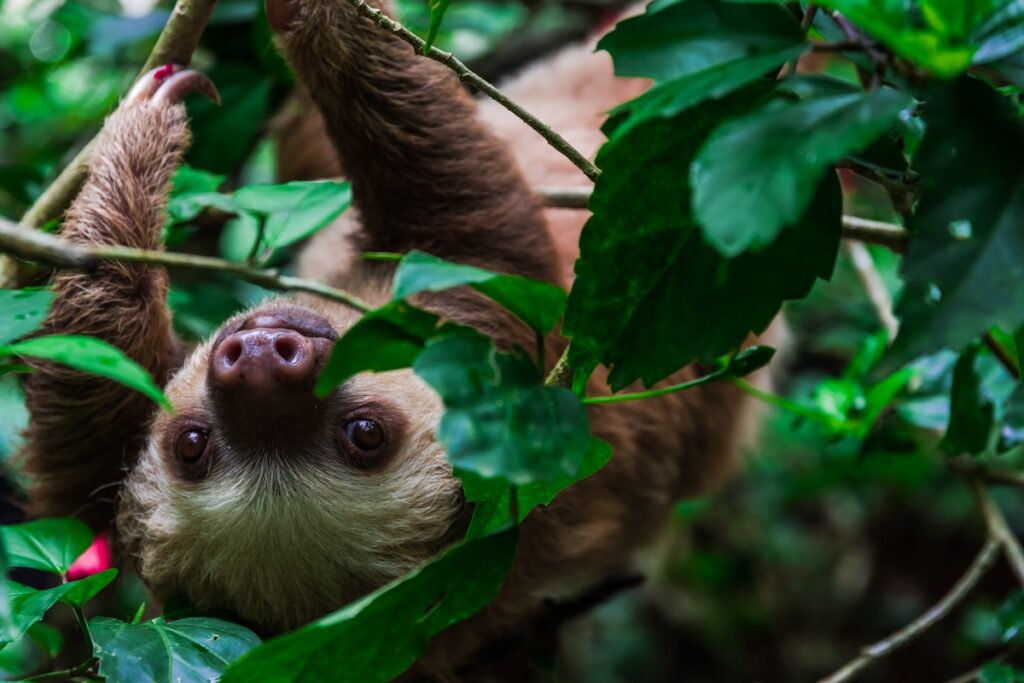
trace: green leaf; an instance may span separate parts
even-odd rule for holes
[[[435,292],[463,285],[467,285],[495,301],[521,319],[535,331],[542,334],[551,331],[563,314],[566,298],[565,292],[558,286],[516,275],[502,274],[472,266],[453,263],[420,251],[412,251],[401,259],[394,277],[393,294],[396,299],[404,299],[424,291]]]
[[[944,436],[939,445],[945,451],[956,454],[965,453],[977,454],[986,448],[993,423],[994,406],[989,398],[982,393],[979,374],[975,371],[975,362],[981,347],[980,344],[973,344],[962,353],[955,367],[950,402],[950,421]]]
[[[67,583],[71,588],[61,596],[61,601],[75,607],[81,607],[95,596],[115,579],[118,574],[118,569],[111,568],[97,573],[82,579]]]
[[[266,216],[262,242],[266,248],[276,250],[292,245],[312,235],[342,213],[351,203],[351,191],[348,183],[329,181],[297,181],[278,185],[252,185],[241,188],[234,193],[232,200],[239,209],[251,211]]]
[[[979,45],[973,60],[975,64],[983,64],[1000,73],[1018,85],[1024,84],[1024,0],[1012,0],[1004,3],[975,29],[970,42]]]
[[[1010,665],[996,661],[991,661],[982,666],[977,679],[981,683],[1021,683],[1024,679],[1024,672]]]
[[[58,602],[62,602],[79,607],[94,596],[111,582],[117,574],[117,569],[111,569],[81,580],[65,583],[49,589],[39,590],[11,581],[6,581],[6,590],[9,596],[12,622],[8,630],[0,634],[0,647],[18,639],[43,618],[46,612]]]
[[[477,612],[495,597],[512,562],[515,550],[515,530],[511,529],[454,547],[432,563],[303,628],[272,640],[243,657],[227,671],[221,683],[320,683],[324,681],[339,683],[375,683],[393,680],[423,654],[430,637]]]
[[[456,470],[456,474],[462,481],[466,499],[474,504],[472,521],[466,535],[467,539],[478,538],[494,532],[511,522],[511,495],[516,494],[517,523],[523,521],[534,508],[551,503],[555,496],[571,485],[592,475],[605,466],[612,456],[611,445],[592,436],[589,448],[577,475],[560,477],[548,482],[540,481],[513,487],[501,480],[484,478],[471,471]]]
[[[757,251],[773,243],[783,229],[796,223],[805,212],[819,182],[831,166],[849,154],[863,150],[895,124],[901,111],[913,103],[912,97],[900,92],[886,89],[872,92],[820,97],[799,102],[775,101],[745,116],[728,121],[716,130],[698,154],[691,167],[694,209],[706,240],[725,256],[733,257],[747,251]]]
[[[1024,126],[1012,106],[988,86],[967,77],[948,86],[929,102],[925,114],[928,129],[915,161],[922,178],[922,196],[910,226],[914,233],[901,268],[907,285],[895,311],[902,323],[888,363],[897,364],[929,351],[963,347],[994,325],[1006,330],[1017,330],[1024,321],[1024,260],[1015,257],[1024,251],[1024,168]]]
[[[766,53],[738,58],[732,61],[712,65],[702,70],[656,85],[638,97],[615,108],[612,112],[612,116],[628,114],[628,118],[616,130],[619,135],[646,120],[658,117],[672,117],[708,99],[719,99],[740,88],[763,78],[782,64],[801,55],[807,49],[804,43]]]
[[[38,330],[42,325],[49,311],[53,298],[52,292],[46,289],[26,289],[14,290],[0,289],[0,344],[7,344]]]
[[[169,622],[159,618],[145,623],[133,624],[105,617],[94,617],[89,623],[100,664],[99,671],[110,683],[134,683],[140,681],[151,681],[155,683],[203,683],[217,681],[233,661],[260,644],[259,636],[239,625],[217,619],[198,617]]]
[[[48,657],[56,657],[59,653],[63,644],[63,636],[59,630],[45,623],[39,622],[31,626],[28,630],[26,634]]]
[[[952,78],[966,70],[971,64],[974,48],[959,41],[956,36],[937,31],[932,27],[920,27],[916,26],[906,4],[900,0],[823,0],[817,4],[823,7],[839,11],[848,19],[887,45],[896,53],[941,78]],[[954,18],[946,15],[945,10],[964,0],[932,0],[933,20],[953,24]]]
[[[366,314],[341,337],[334,344],[331,354],[316,383],[315,394],[320,397],[326,396],[336,387],[355,374],[366,371],[380,372],[410,367],[423,348],[425,342],[435,334],[438,328],[438,316],[413,306],[403,301],[393,301]]]
[[[776,349],[762,345],[755,345],[739,351],[729,362],[727,368],[729,375],[735,377],[744,377],[767,365],[776,354]]]
[[[422,51],[424,55],[429,53],[436,40],[445,13],[450,3],[450,0],[429,0],[429,9],[430,11],[428,31]]]
[[[751,58],[790,49],[803,42],[803,32],[793,15],[782,7],[766,4],[742,5],[714,0],[687,0],[667,6],[651,4],[644,15],[624,20],[599,42],[597,48],[606,50],[613,56],[616,75],[644,77],[662,81],[695,74],[732,63],[742,63]],[[766,70],[758,66],[752,69],[758,74]]]
[[[171,404],[146,370],[129,358],[119,349],[97,338],[73,335],[54,335],[35,338],[0,348],[0,355],[14,355],[58,362],[86,373],[106,377],[141,393],[168,410],[172,410]]]
[[[437,437],[446,446],[449,459],[455,467],[489,478],[500,478],[519,485],[539,481],[555,481],[566,476],[578,477],[590,446],[589,423],[585,409],[577,396],[566,389],[545,387],[529,359],[496,352],[491,340],[476,333],[465,333],[441,336],[429,341],[413,365],[415,372],[436,390],[444,401],[445,411],[437,431]]]
[[[1018,590],[1012,593],[1000,606],[998,612],[999,623],[1003,642],[1007,643],[1020,642],[1024,637],[1024,592]]]
[[[79,520],[67,518],[47,518],[20,524],[0,527],[0,538],[6,550],[8,566],[40,570],[55,574],[63,574],[90,545],[93,539],[93,535],[89,527]]]
[[[597,157],[602,170],[589,205],[594,214],[585,227],[580,241],[581,257],[576,264],[576,280],[570,294],[563,332],[572,338],[570,361],[582,383],[600,362],[613,366],[609,381],[616,390],[641,378],[648,387],[696,358],[711,360],[737,348],[751,332],[762,332],[776,315],[783,300],[804,296],[817,277],[830,277],[838,247],[841,213],[839,186],[834,176],[826,178],[800,224],[784,232],[776,243],[759,253],[728,260],[703,241],[691,216],[689,189],[685,180],[695,153],[717,122],[747,110],[761,98],[762,88],[703,104],[674,119],[654,119],[608,141]]]
[[[182,165],[173,177],[171,196],[168,205],[168,218],[173,223],[194,220],[206,207],[214,207],[232,214],[236,209],[229,196],[216,191],[222,185],[226,177],[186,165]]]

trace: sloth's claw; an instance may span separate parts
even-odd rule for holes
[[[128,94],[126,101],[146,101],[159,105],[172,105],[180,103],[186,96],[194,92],[202,94],[216,104],[220,104],[220,96],[212,81],[200,72],[173,64],[168,64],[156,68],[141,77]]]

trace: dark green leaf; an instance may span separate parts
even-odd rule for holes
[[[714,0],[688,0],[667,6],[654,4],[649,6],[645,14],[619,22],[615,29],[598,43],[598,49],[607,50],[614,59],[616,75],[644,77],[664,81],[765,54],[787,50],[803,42],[803,33],[793,15],[781,7],[767,4],[742,5]],[[765,70],[759,66],[753,70],[759,74]]]
[[[1014,642],[1021,642],[1024,637],[1024,591],[1015,591],[1000,605],[998,613],[999,623],[1003,642],[1009,643]]]
[[[984,450],[987,445],[993,422],[994,407],[990,399],[982,393],[979,376],[975,369],[975,364],[980,348],[980,344],[974,344],[962,353],[954,369],[950,408],[950,420],[945,434],[939,445],[945,451],[956,454],[965,452],[975,454]]]
[[[982,666],[977,679],[979,683],[1021,683],[1024,679],[1024,672],[1010,665],[1001,662],[993,661]]]
[[[539,333],[547,333],[553,329],[564,311],[566,294],[560,287],[546,282],[542,282],[516,275],[500,274],[477,267],[453,263],[419,251],[413,251],[404,256],[398,266],[394,279],[393,291],[395,299],[404,299],[423,291],[439,291],[463,285],[467,285],[495,301],[514,314]]]
[[[514,484],[526,484],[536,481],[550,482],[579,475],[590,444],[589,423],[585,409],[577,396],[566,389],[544,387],[530,359],[498,353],[489,339],[473,332],[441,336],[430,340],[413,365],[414,371],[435,389],[445,403],[445,411],[437,431],[437,437],[446,446],[449,458],[455,467],[489,478],[505,479]]]
[[[356,373],[367,371],[380,372],[410,367],[423,348],[425,342],[436,333],[439,317],[402,301],[394,301],[367,313],[340,338],[335,342],[330,356],[317,381],[315,392],[317,396],[324,396]]]
[[[230,668],[221,683],[247,683],[258,680],[262,683],[373,683],[390,681],[407,669],[424,651],[432,635],[476,613],[496,595],[512,562],[515,549],[515,529],[456,546],[432,563],[308,626],[270,641],[247,655]]]
[[[221,99],[220,107],[202,98],[191,98],[188,102],[193,141],[187,157],[190,164],[213,172],[229,174],[235,170],[251,152],[253,144],[264,128],[264,121],[270,107],[271,81],[265,74],[247,64],[237,62],[219,61],[208,75],[217,84]]]
[[[770,362],[776,353],[776,349],[768,346],[756,345],[742,350],[734,357],[729,362],[728,367],[729,375],[737,377],[742,377],[748,375],[765,366]]]
[[[0,348],[0,355],[15,355],[59,362],[84,372],[108,378],[139,392],[170,411],[172,406],[147,371],[125,355],[121,350],[99,339],[91,337],[68,335],[38,337]]]
[[[7,344],[39,329],[42,325],[48,312],[53,299],[53,293],[46,289],[32,289],[10,290],[0,289],[0,344]]]
[[[892,90],[879,90],[875,92],[828,96],[797,102],[775,101],[745,116],[728,121],[715,131],[698,154],[691,167],[691,182],[695,213],[707,241],[725,256],[732,257],[748,251],[757,251],[771,244],[783,229],[796,223],[803,215],[821,179],[831,166],[849,154],[866,149],[895,123],[901,111],[913,102],[907,94]]]
[[[76,519],[48,518],[20,524],[0,527],[0,537],[6,550],[8,566],[41,570],[55,574],[63,574],[89,546],[94,538],[91,530],[82,522]]]
[[[1024,127],[1013,107],[987,85],[967,77],[947,87],[929,102],[925,114],[928,130],[917,154],[916,165],[922,177],[922,198],[910,225],[914,232],[902,267],[907,286],[895,311],[901,320],[901,329],[892,349],[890,363],[904,362],[917,355],[947,347],[962,347],[995,325],[1008,330],[1019,328],[1024,320],[1024,260],[1015,256],[1024,253],[1024,170]]]
[[[139,681],[151,681],[155,683],[204,683],[217,681],[233,661],[260,644],[260,640],[254,633],[239,625],[217,619],[197,617],[169,622],[159,619],[139,624],[133,624],[105,617],[94,617],[89,623],[96,649],[95,653],[100,661],[99,672],[111,683],[135,683]]]
[[[112,568],[97,573],[82,579],[66,584],[70,589],[62,595],[61,601],[72,606],[81,607],[90,600],[114,580],[118,574],[118,570]]]
[[[578,481],[585,479],[605,466],[612,456],[612,447],[600,439],[592,438],[589,449],[581,465],[579,473],[574,476],[563,476],[549,482],[538,482],[512,487],[502,480],[486,479],[471,471],[456,471],[462,481],[466,499],[474,504],[472,521],[466,535],[467,539],[477,538],[494,532],[511,521],[511,497],[513,490],[516,496],[517,522],[522,522],[535,507],[548,504],[563,490]]]
[[[1024,443],[1024,386],[1018,386],[1006,401],[999,430],[998,448],[1000,452],[1005,452]]]

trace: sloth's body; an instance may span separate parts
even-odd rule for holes
[[[159,599],[182,594],[201,608],[228,609],[271,633],[301,625],[423,564],[458,537],[468,513],[442,448],[433,435],[443,407],[433,391],[409,370],[356,376],[324,401],[314,400],[309,389],[333,339],[358,319],[350,309],[315,298],[278,299],[236,316],[179,364],[165,303],[167,276],[160,269],[105,265],[93,274],[60,275],[48,325],[52,331],[95,335],[118,345],[161,380],[176,412],[154,412],[145,399],[116,385],[43,363],[25,386],[32,417],[26,454],[36,514],[78,514],[99,527],[115,512],[102,486],[125,479],[116,508],[117,536],[147,584]],[[416,248],[450,259],[566,285],[584,211],[541,212],[527,185],[586,185],[585,178],[532,131],[489,104],[483,107],[486,126],[452,74],[356,14],[347,0],[270,0],[267,8],[284,53],[321,112],[354,193],[355,208],[310,243],[301,260],[302,274],[348,289],[376,306],[388,300],[392,267],[358,259],[361,249],[400,251]],[[750,408],[732,385],[724,383],[657,399],[591,409],[592,429],[616,449],[610,464],[531,515],[522,526],[516,561],[499,597],[483,613],[434,642],[433,662],[450,668],[483,640],[528,618],[544,596],[579,587],[629,562],[629,551],[651,537],[675,500],[712,487],[731,471]],[[66,238],[158,249],[168,182],[189,137],[179,95],[158,82],[129,98],[107,122],[92,162],[90,179],[65,221]],[[588,154],[597,150],[602,111],[636,93],[642,84],[613,80],[609,60],[581,46],[523,75],[507,91]],[[416,303],[493,336],[500,348],[531,345],[531,332],[479,296],[457,289],[423,298]],[[587,389],[594,394],[608,392],[599,371]],[[668,380],[681,381],[697,372],[687,367]],[[551,338],[549,359],[562,348]]]

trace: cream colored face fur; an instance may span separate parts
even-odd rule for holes
[[[443,407],[435,393],[409,370],[355,376],[343,385],[346,405],[372,405],[395,417],[394,424],[381,423],[389,438],[398,436],[386,463],[380,469],[361,470],[346,463],[330,433],[342,425],[324,425],[324,432],[299,454],[283,446],[240,448],[219,438],[207,386],[207,366],[212,340],[197,349],[165,389],[176,414],[159,413],[140,461],[127,480],[117,521],[128,551],[137,559],[141,575],[158,597],[182,596],[203,609],[226,609],[271,631],[294,628],[386,583],[430,559],[444,543],[461,507],[460,487],[434,434]],[[183,479],[176,467],[168,433],[180,428],[181,420],[195,420],[209,427],[212,452],[209,473],[195,480]],[[353,322],[347,311],[320,310],[340,334]]]

